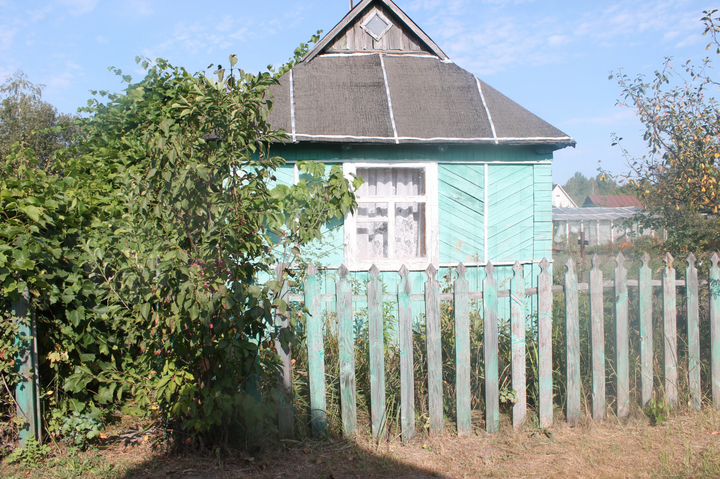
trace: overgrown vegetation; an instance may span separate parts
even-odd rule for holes
[[[227,69],[217,65],[211,74],[194,74],[164,61],[137,60],[147,74],[138,84],[116,70],[128,87],[120,94],[101,92],[83,110],[83,117],[65,125],[33,119],[55,111],[40,99],[40,89],[18,76],[1,91],[9,92],[0,115],[0,133],[13,147],[0,151],[0,308],[3,428],[13,429],[12,390],[17,379],[15,334],[18,318],[12,317],[12,307],[21,294],[29,295],[39,338],[41,391],[48,433],[83,448],[98,438],[100,430],[119,413],[152,416],[162,423],[177,445],[212,446],[242,443],[250,434],[273,435],[272,405],[261,400],[262,389],[275,382],[276,360],[271,348],[273,311],[280,306],[277,281],[260,282],[277,261],[277,250],[285,252],[287,264],[300,259],[304,245],[320,237],[322,225],[344,216],[356,205],[349,184],[338,167],[327,170],[320,164],[301,164],[302,179],[295,187],[274,186],[274,173],[285,161],[271,153],[271,144],[285,141],[284,133],[273,131],[267,120],[272,101],[267,91],[289,66],[252,75],[239,69],[233,54]],[[295,61],[307,51],[307,43],[297,50]],[[33,128],[15,127],[29,122]],[[1,433],[11,440],[11,431]]]

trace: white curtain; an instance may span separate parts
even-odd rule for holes
[[[417,202],[402,202],[403,197],[412,196],[423,196],[425,192],[424,170],[411,168],[357,168],[357,175],[363,178],[365,182],[358,192],[359,207],[357,217],[357,246],[360,259],[369,260],[389,258],[390,252],[389,245],[391,241],[394,249],[394,259],[410,259],[425,256],[425,204]],[[362,200],[374,197],[397,198],[398,202],[367,203]],[[390,207],[394,210],[394,238],[389,238]]]

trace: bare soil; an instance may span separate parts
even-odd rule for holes
[[[532,478],[559,477],[567,478],[720,477],[720,412],[708,409],[700,413],[675,415],[662,425],[650,426],[646,418],[635,418],[624,424],[612,419],[602,424],[589,422],[579,427],[558,426],[549,431],[531,430],[515,433],[507,431],[493,437],[480,432],[470,437],[458,438],[453,435],[419,438],[408,446],[394,440],[378,446],[362,439],[356,442],[334,441],[303,443],[289,443],[254,456],[242,453],[220,458],[205,456],[170,456],[155,449],[149,441],[133,446],[114,445],[103,450],[84,453],[81,468],[71,469],[61,455],[41,467],[31,469],[4,465],[0,467],[0,477],[35,478],[84,477],[95,478],[256,478],[260,479],[291,478],[469,478],[492,477]]]

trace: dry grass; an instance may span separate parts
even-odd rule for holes
[[[472,437],[458,438],[451,435],[434,438],[419,438],[407,447],[394,441],[376,446],[367,441],[345,442],[287,443],[286,447],[268,451],[253,458],[242,453],[221,459],[204,456],[167,456],[152,448],[149,443],[133,447],[111,446],[104,450],[85,453],[74,459],[77,467],[73,469],[63,455],[35,470],[0,465],[0,477],[33,478],[87,477],[92,478],[146,478],[169,477],[204,478],[368,478],[389,477],[426,478],[529,477],[600,477],[604,478],[647,477],[720,477],[720,412],[707,410],[702,413],[676,415],[663,425],[651,427],[645,418],[635,418],[624,424],[611,420],[602,425],[591,423],[575,428],[560,425],[550,431],[530,430],[519,433],[505,432],[492,437],[480,432]]]

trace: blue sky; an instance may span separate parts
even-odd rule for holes
[[[679,65],[685,58],[704,56],[704,40],[699,19],[712,4],[688,0],[589,1],[527,0],[399,0],[395,1],[460,65],[577,139],[579,147],[556,152],[554,180],[562,183],[576,171],[594,175],[599,165],[611,171],[622,172],[626,165],[619,149],[610,145],[613,131],[622,136],[631,152],[642,152],[641,130],[631,110],[616,107],[619,89],[607,76],[620,68],[629,73],[651,73],[667,55],[676,59]],[[135,56],[162,57],[197,72],[211,63],[225,62],[229,53],[237,53],[244,68],[257,71],[269,64],[281,64],[290,57],[294,48],[320,28],[328,32],[349,9],[349,0],[267,0],[263,2],[239,0],[0,0],[0,80],[18,69],[27,73],[32,81],[46,85],[45,98],[63,112],[72,112],[84,105],[93,89],[118,90],[122,85],[106,68],[114,65],[139,79],[142,73],[134,63]]]

